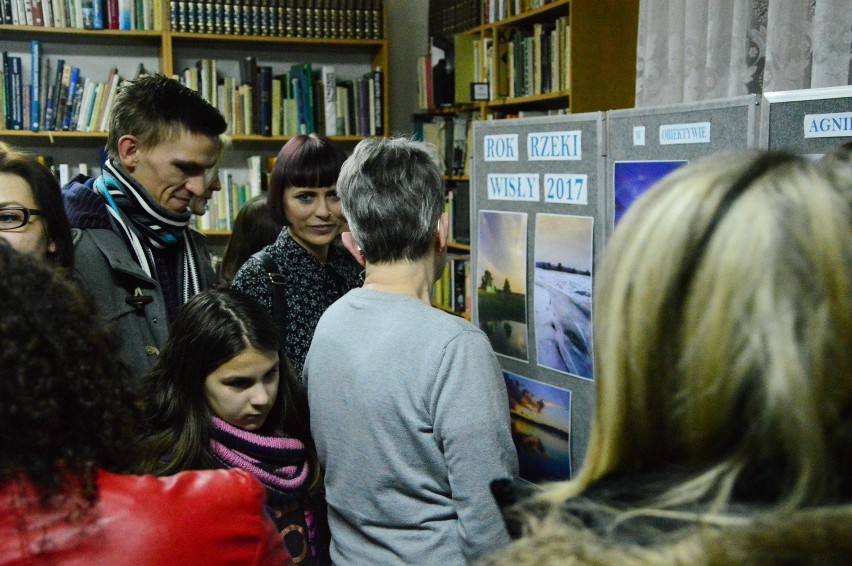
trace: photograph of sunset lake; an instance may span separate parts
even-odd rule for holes
[[[570,434],[571,426],[571,391],[527,378],[511,372],[504,371],[509,403],[512,435],[518,454],[520,477],[534,483],[550,481],[566,480],[571,478]]]

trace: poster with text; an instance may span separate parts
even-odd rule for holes
[[[687,163],[687,161],[615,161],[613,175],[614,183],[614,224],[617,224],[631,204],[652,186],[672,171]]]
[[[535,226],[534,291],[533,297],[536,353],[537,361],[540,366],[586,379],[593,379],[592,330],[592,291],[593,235],[594,217],[547,214],[537,214]]]
[[[504,370],[504,378],[506,382],[509,402],[512,435],[518,455],[520,477],[534,483],[571,479],[570,435],[571,431],[571,391],[527,378]]]
[[[528,362],[528,351],[526,307],[526,251],[527,215],[523,213],[479,211],[476,288],[479,327],[487,334],[495,353]]]

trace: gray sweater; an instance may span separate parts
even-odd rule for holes
[[[517,477],[517,456],[511,439],[507,394],[499,366],[485,335],[471,323],[433,308],[414,298],[357,288],[333,304],[319,321],[302,374],[308,389],[312,430],[325,477],[332,540],[331,553],[334,564],[462,564],[506,544],[509,539],[488,485],[493,479]]]

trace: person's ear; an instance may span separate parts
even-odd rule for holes
[[[57,249],[57,247],[55,241],[51,240],[48,244],[47,248],[47,252],[53,254],[51,253],[56,253]]]
[[[134,135],[127,134],[118,139],[118,147],[119,159],[125,170],[132,173],[135,169],[138,163],[140,149],[138,139]]]
[[[448,238],[449,230],[449,217],[447,212],[443,212],[440,217],[438,223],[436,234],[437,243],[439,244],[439,249],[443,250],[447,248],[449,237]]]
[[[363,268],[365,265],[366,261],[361,250],[358,246],[351,232],[345,230],[341,235],[342,244]]]

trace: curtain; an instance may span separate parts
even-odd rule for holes
[[[641,0],[637,47],[636,107],[665,105],[731,97],[745,94],[852,84],[852,0]]]

